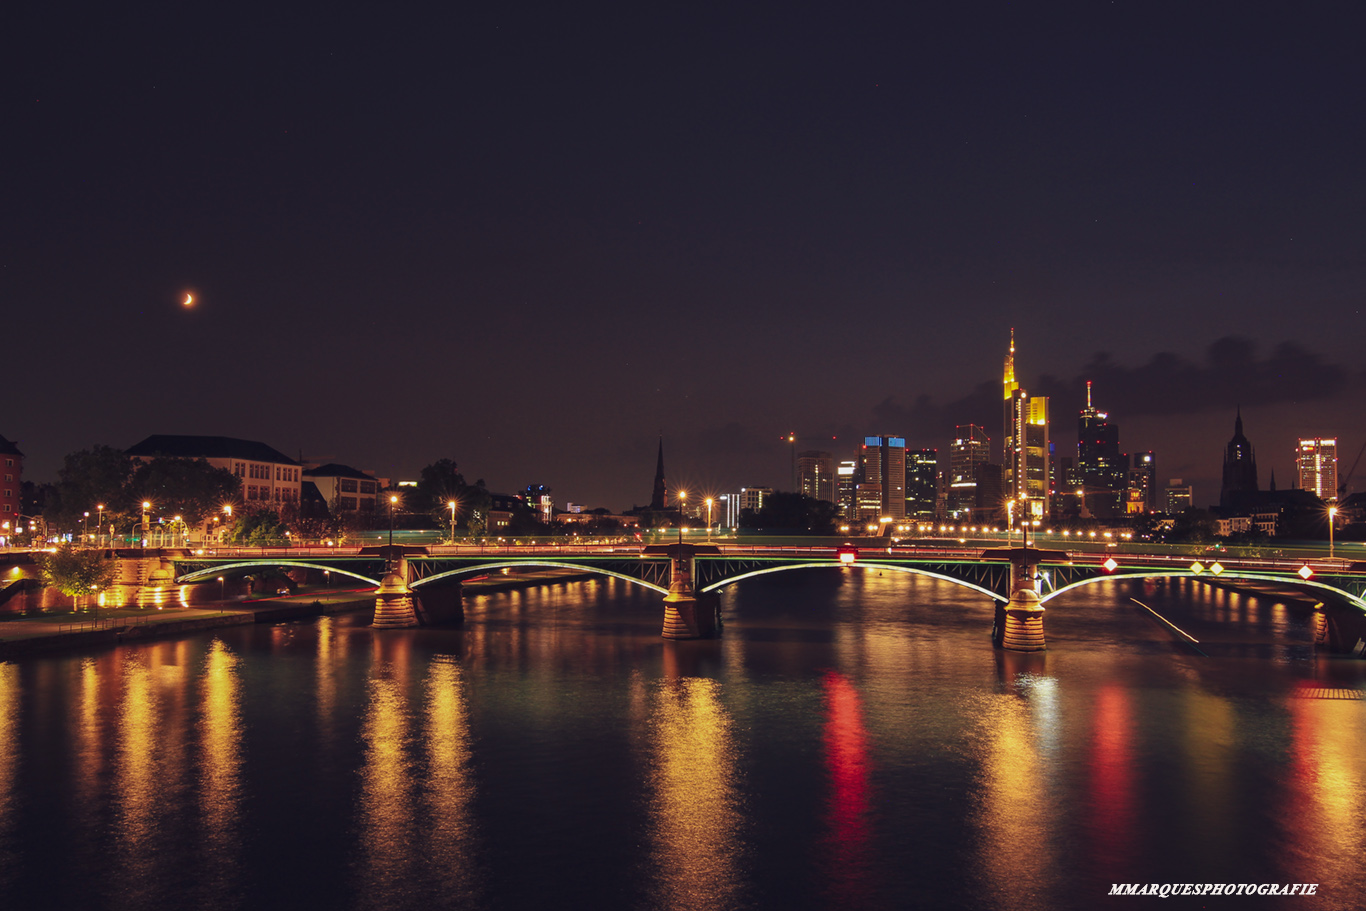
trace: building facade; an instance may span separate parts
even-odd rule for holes
[[[1015,346],[1012,328],[1009,352],[1005,361],[1003,381],[1004,405],[1003,482],[1016,519],[1022,516],[1041,521],[1050,515],[1050,461],[1051,449],[1049,415],[1049,401],[1047,397],[1030,397],[1025,389],[1017,382],[1015,374]]]
[[[859,486],[862,490],[856,511],[860,520],[888,518],[895,523],[904,520],[906,513],[906,442],[904,438],[891,436],[866,436],[859,451]],[[877,494],[878,512],[876,516],[865,515],[870,509],[874,490]]]
[[[904,515],[906,519],[930,520],[935,518],[938,499],[939,477],[937,449],[907,449],[905,455],[906,498]]]
[[[1336,500],[1338,496],[1337,459],[1337,443],[1335,438],[1300,438],[1297,443],[1296,464],[1298,488],[1309,491],[1324,500]]]
[[[378,512],[380,482],[374,476],[349,466],[336,463],[327,464],[303,469],[301,475],[303,485],[312,483],[331,514],[351,514],[372,515]]]
[[[126,454],[135,460],[146,461],[157,458],[205,459],[212,466],[229,470],[238,477],[242,485],[242,499],[248,508],[255,506],[279,509],[288,504],[299,505],[302,469],[299,463],[264,443],[217,436],[152,435],[126,450]]]
[[[837,502],[835,463],[833,454],[823,451],[810,450],[799,453],[797,460],[798,480],[798,489],[804,496],[833,503]]]
[[[956,425],[954,438],[950,448],[950,462],[948,476],[947,510],[949,517],[959,521],[970,519],[976,504],[977,476],[977,466],[990,461],[990,441],[984,429],[977,424]]]
[[[1220,498],[1220,508],[1231,508],[1239,498],[1239,494],[1259,491],[1257,467],[1254,448],[1243,432],[1243,424],[1239,408],[1236,418],[1234,435],[1226,446],[1224,457]]]
[[[1091,515],[1103,518],[1113,517],[1120,512],[1128,485],[1128,458],[1120,451],[1118,426],[1110,422],[1108,414],[1093,407],[1091,382],[1087,381],[1087,406],[1079,413],[1076,469],[1087,510]]]
[[[12,530],[17,530],[21,513],[22,493],[22,476],[24,455],[12,441],[0,436],[0,478],[4,479],[0,486],[0,523],[8,523],[8,528],[0,528],[0,535],[7,538]]]

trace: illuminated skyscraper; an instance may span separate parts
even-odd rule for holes
[[[1338,493],[1336,439],[1326,438],[1302,438],[1298,440],[1296,463],[1299,488],[1313,493],[1324,500],[1337,499]]]
[[[1091,382],[1087,381],[1087,407],[1080,412],[1078,423],[1078,438],[1077,473],[1086,498],[1086,504],[1091,514],[1102,517],[1112,517],[1120,508],[1127,485],[1128,458],[1119,450],[1119,427],[1109,422],[1107,413],[1101,412],[1093,406],[1091,395]]]
[[[1032,518],[1041,520],[1049,514],[1049,460],[1050,450],[1048,397],[1030,398],[1026,390],[1016,382],[1014,363],[1015,346],[1012,328],[1010,347],[1004,370],[1004,442],[1003,479],[1007,496],[1015,503],[1014,514],[1017,518],[1023,513]]]
[[[1155,454],[1151,451],[1135,453],[1132,459],[1128,484],[1130,492],[1128,498],[1129,512],[1154,512],[1158,510],[1155,466]]]
[[[857,461],[850,459],[839,462],[836,471],[836,491],[837,501],[842,514],[851,519],[857,516],[856,505]]]
[[[968,519],[976,502],[977,484],[977,466],[990,461],[990,441],[983,428],[974,424],[956,426],[954,439],[950,449],[950,462],[948,484],[948,509],[950,517],[959,520]]]
[[[870,517],[865,514],[871,506],[873,487],[877,488],[879,511],[877,518],[889,518],[894,521],[901,521],[905,518],[906,498],[906,444],[904,438],[871,436],[865,438],[859,454],[859,487],[863,493],[858,496],[857,511],[861,520]]]
[[[806,451],[799,453],[797,461],[799,491],[804,495],[817,500],[836,502],[836,480],[834,459],[832,453],[821,451]]]
[[[906,450],[905,461],[906,491],[905,508],[905,518],[910,519],[934,519],[938,494],[938,467],[937,450],[932,449]]]

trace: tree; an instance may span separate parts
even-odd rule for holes
[[[197,525],[220,511],[224,503],[236,500],[240,496],[241,483],[239,478],[227,469],[214,467],[205,459],[159,457],[138,465],[129,482],[128,489],[134,502],[151,501],[161,515],[180,515],[189,525]]]
[[[67,542],[54,551],[39,558],[43,583],[73,597],[85,596],[108,588],[117,576],[118,570],[117,561],[106,557],[103,550],[79,549]]]
[[[86,511],[96,515],[98,505],[104,505],[103,517],[109,521],[136,513],[128,486],[134,467],[132,461],[120,450],[104,445],[98,445],[66,455],[55,490],[45,499],[43,515],[53,527],[74,528]]]
[[[450,521],[450,501],[457,502],[457,526],[468,528],[475,533],[483,531],[491,499],[482,478],[471,485],[466,483],[454,460],[442,459],[423,468],[417,486],[409,491],[406,501],[408,511],[425,514],[447,527]]]
[[[794,492],[776,492],[765,496],[762,508],[756,513],[745,512],[740,518],[740,526],[748,528],[762,528],[792,530],[803,530],[815,534],[833,534],[837,526],[838,510],[834,504]]]
[[[242,511],[238,516],[230,537],[232,543],[245,546],[263,546],[284,544],[288,540],[285,532],[289,530],[278,512],[269,508],[260,508],[249,511]]]
[[[1171,535],[1171,540],[1194,543],[1204,543],[1215,540],[1218,530],[1218,521],[1208,510],[1188,507],[1175,518]]]

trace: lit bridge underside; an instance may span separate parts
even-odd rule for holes
[[[1188,558],[1135,554],[1076,554],[1070,559],[1038,563],[1036,575],[1042,603],[1071,590],[1108,579],[1189,578],[1268,582],[1301,590],[1337,595],[1366,614],[1366,573],[1341,562],[1309,561],[1312,574],[1305,579],[1300,561],[1242,559],[1194,567]],[[666,594],[670,585],[670,562],[667,557],[644,554],[642,547],[538,546],[479,548],[451,547],[404,548],[409,584],[417,591],[422,587],[507,570],[561,569],[618,578]],[[374,555],[328,549],[290,548],[268,553],[224,549],[211,555],[170,555],[177,565],[177,582],[205,581],[226,573],[248,573],[270,567],[323,570],[377,586],[385,571],[385,560]],[[931,551],[915,548],[863,549],[850,569],[877,569],[931,577],[961,585],[1004,604],[1010,597],[1011,565],[988,550]],[[698,555],[695,565],[695,586],[700,593],[715,592],[739,581],[768,574],[841,565],[837,547],[723,547],[717,555]]]

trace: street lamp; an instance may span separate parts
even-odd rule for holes
[[[1334,559],[1334,525],[1335,519],[1338,509],[1337,505],[1333,505],[1328,508],[1329,523],[1330,559]]]
[[[142,501],[141,528],[141,546],[146,548],[149,530],[149,511],[152,504],[148,501]]]
[[[680,514],[679,527],[679,542],[682,543],[683,539],[683,528],[686,515],[686,491],[679,491],[679,510]]]
[[[710,541],[710,532],[712,521],[712,509],[714,501],[710,496],[705,501],[707,509],[707,540]]]
[[[456,512],[457,502],[452,499],[447,504],[450,510],[451,518],[451,544],[455,544],[455,534]]]
[[[106,507],[102,504],[97,504],[97,543],[102,537],[102,529],[103,525],[102,518],[103,511]]]
[[[84,510],[83,515],[83,523],[82,546],[84,548],[87,544],[89,539],[88,532],[88,524],[89,512]]]
[[[392,494],[389,498],[389,517],[390,521],[389,540],[389,546],[392,547],[393,543],[394,519],[393,513],[394,505],[397,503],[398,497]]]

